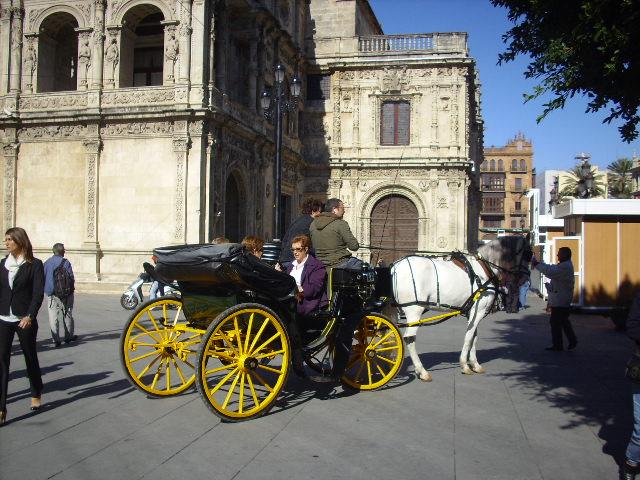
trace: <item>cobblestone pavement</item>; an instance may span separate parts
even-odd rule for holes
[[[433,373],[433,383],[422,383],[413,376],[409,360],[389,387],[373,392],[352,393],[339,387],[319,388],[291,376],[276,406],[265,417],[237,424],[222,423],[207,410],[195,390],[167,399],[151,399],[131,387],[123,374],[118,354],[119,335],[128,315],[118,304],[118,297],[82,294],[76,300],[78,342],[54,350],[48,336],[46,309],[40,311],[40,360],[45,380],[45,408],[36,415],[29,414],[29,393],[22,354],[15,349],[9,388],[8,422],[0,431],[0,479],[226,479],[518,479],[617,479],[619,463],[632,427],[630,388],[622,374],[632,343],[603,317],[573,316],[580,346],[573,352],[544,352],[549,343],[548,318],[539,299],[530,296],[532,307],[517,314],[496,313],[480,324],[479,357],[488,372],[484,375],[461,376],[457,362],[465,328],[461,318],[419,330],[417,345],[424,364]]]

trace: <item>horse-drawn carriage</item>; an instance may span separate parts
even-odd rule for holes
[[[404,345],[398,328],[390,319],[377,312],[382,305],[376,296],[376,272],[366,266],[358,270],[332,269],[329,280],[330,304],[328,309],[307,317],[298,317],[296,313],[296,283],[292,277],[276,270],[234,244],[222,245],[189,245],[155,249],[159,264],[149,272],[161,281],[178,281],[181,299],[164,298],[142,304],[130,317],[121,336],[120,352],[123,368],[132,384],[146,394],[159,397],[180,394],[195,383],[207,407],[221,418],[230,421],[239,421],[260,416],[271,408],[285,384],[295,355],[321,375],[331,372],[337,335],[341,328],[354,328],[353,342],[342,383],[360,391],[382,387],[396,375],[404,359]],[[355,316],[357,320],[355,328],[345,320]]]

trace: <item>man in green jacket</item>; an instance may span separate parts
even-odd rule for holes
[[[316,257],[328,268],[340,267],[345,268],[358,268],[361,264],[361,260],[352,257],[351,251],[358,251],[359,243],[352,233],[347,222],[342,219],[345,211],[344,203],[336,198],[331,198],[326,202],[324,211],[313,220],[309,228],[313,247],[316,253]]]

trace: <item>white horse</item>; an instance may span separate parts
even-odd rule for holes
[[[464,309],[463,314],[469,317],[460,359],[461,370],[463,374],[481,373],[485,371],[478,361],[476,354],[477,330],[479,322],[490,313],[497,297],[500,282],[510,275],[516,277],[529,274],[528,264],[531,258],[531,249],[528,236],[503,236],[480,247],[477,255],[459,253],[440,257],[408,256],[393,264],[391,271],[393,293],[396,303],[404,312],[407,324],[419,321],[424,311],[430,308],[454,310]],[[423,381],[432,381],[431,374],[424,368],[416,351],[415,338],[419,326],[409,326],[404,329],[403,336],[417,375]]]

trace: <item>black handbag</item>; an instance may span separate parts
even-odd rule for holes
[[[627,363],[626,368],[625,374],[626,378],[636,383],[640,383],[640,356],[638,353],[634,353],[629,359]]]

